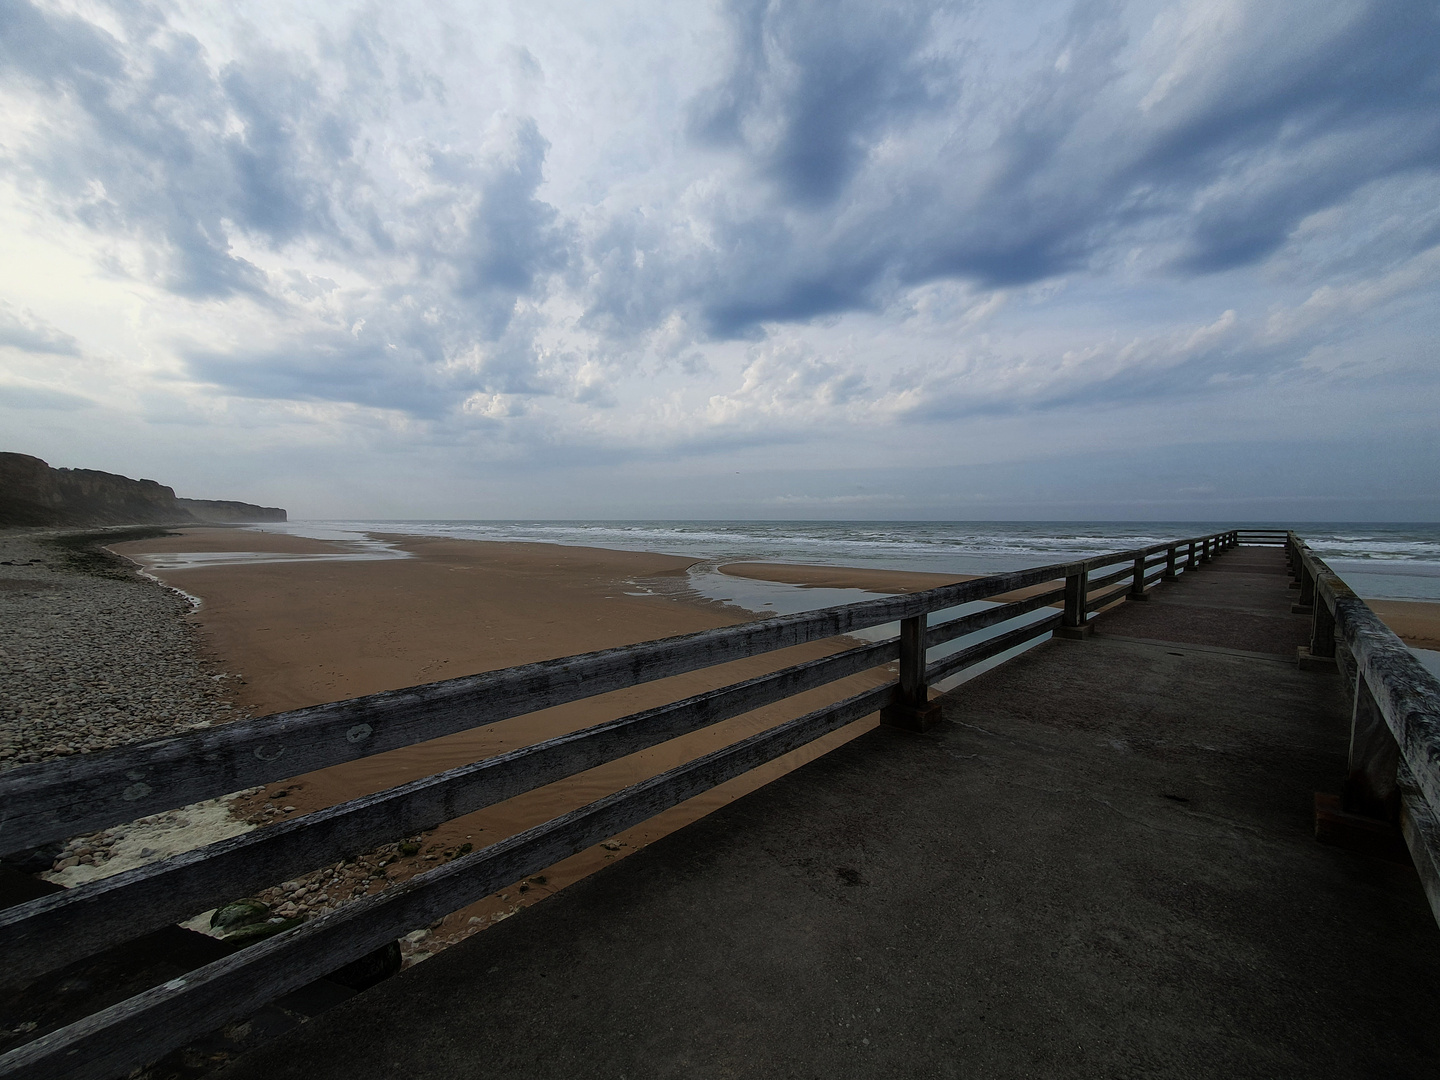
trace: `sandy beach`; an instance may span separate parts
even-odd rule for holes
[[[167,584],[202,599],[193,620],[217,661],[237,676],[239,703],[258,715],[560,656],[747,621],[751,615],[689,594],[683,578],[692,558],[548,545],[385,536],[406,558],[365,561],[258,561],[149,570]],[[274,784],[239,805],[241,814],[301,814],[448,768],[843,648],[845,642],[820,642],[636,687]],[[882,669],[857,676],[617,761],[441,826],[390,873],[393,880],[421,871],[466,842],[481,847],[680,763],[892,677]],[[546,872],[545,882],[495,897],[450,916],[435,935],[442,943],[487,924],[737,797],[875,725],[874,716],[639,826]],[[342,543],[251,530],[188,529],[177,535],[118,545],[116,551],[143,564],[177,553],[267,552],[279,556],[321,556],[345,550]]]
[[[1422,601],[1370,600],[1366,603],[1403,641],[1415,648],[1440,651],[1440,603]]]

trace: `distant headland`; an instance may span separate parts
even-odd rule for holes
[[[0,452],[0,527],[89,526],[141,524],[189,524],[202,523],[279,522],[287,520],[287,510],[235,501],[176,498],[173,488],[148,479],[136,479],[97,470],[53,468],[40,458],[18,453]]]

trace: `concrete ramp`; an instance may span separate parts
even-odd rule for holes
[[[531,1077],[1431,1077],[1440,1061],[1440,936],[1413,870],[1314,842],[1313,793],[1337,789],[1344,774],[1348,716],[1338,675],[1296,669],[1293,647],[1306,638],[1278,550],[1240,549],[1156,591],[1156,598],[1102,615],[1091,639],[1049,642],[945,696],[943,724],[924,735],[877,730],[324,1015],[217,1074],[232,1080]]]

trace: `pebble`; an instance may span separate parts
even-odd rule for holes
[[[70,552],[46,542],[44,532],[5,529],[0,536],[0,569],[0,749],[0,769],[171,735],[242,716],[227,694],[233,679],[203,660],[196,628],[188,619],[190,601],[154,582],[119,568],[101,573],[87,572]]]

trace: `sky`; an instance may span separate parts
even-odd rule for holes
[[[294,518],[833,518],[1440,521],[1440,4],[1408,0],[909,2],[144,3],[0,0],[0,449],[162,481],[184,496],[282,504]]]

